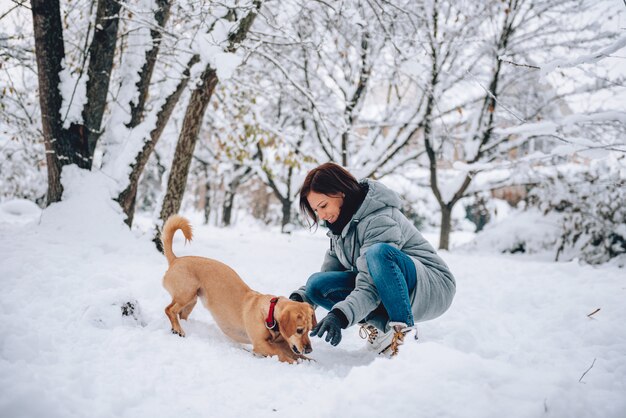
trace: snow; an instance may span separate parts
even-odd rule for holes
[[[60,112],[63,120],[63,128],[68,129],[72,123],[83,124],[82,113],[83,109],[87,102],[86,91],[87,82],[89,77],[86,72],[83,74],[75,74],[76,72],[69,68],[65,59],[62,60],[62,69],[59,75],[60,81],[59,88],[63,100]]]
[[[237,29],[238,22],[232,22],[225,19],[216,19],[211,31],[197,36],[192,43],[192,48],[200,55],[202,64],[204,62],[203,68],[209,65],[216,70],[219,79],[223,81],[229,79],[242,61],[242,57],[235,53],[225,52],[224,49],[226,48],[229,34]]]
[[[211,61],[212,67],[216,68],[216,71],[219,79],[223,81],[229,79],[240,64],[242,63],[243,57],[235,53],[223,53],[218,53],[213,56]]]
[[[32,218],[37,218],[41,215],[41,210],[33,201],[22,199],[13,199],[15,200],[10,200],[0,205],[0,218],[4,221],[12,224],[29,223]]]
[[[536,135],[548,135],[556,133],[559,128],[564,127],[570,127],[575,124],[579,123],[583,123],[607,121],[613,121],[621,123],[626,123],[626,112],[618,111],[609,111],[605,112],[599,112],[588,114],[576,114],[565,116],[555,122],[537,122],[527,123],[513,127],[495,130],[499,135],[514,135],[516,134],[529,136]],[[580,145],[593,145],[593,142],[588,142]]]
[[[271,358],[257,358],[223,335],[201,304],[183,324],[188,336],[182,339],[172,334],[163,310],[170,300],[160,281],[168,263],[155,251],[148,231],[126,229],[120,209],[107,197],[113,181],[101,173],[85,173],[71,169],[62,174],[67,199],[41,212],[19,200],[0,204],[0,276],[4,280],[0,300],[0,417],[199,417],[280,416],[327,417],[344,416],[503,417],[623,417],[626,413],[626,307],[624,271],[611,266],[593,267],[572,262],[556,263],[531,255],[518,256],[495,254],[478,249],[441,252],[458,279],[457,297],[449,311],[439,318],[419,325],[419,340],[406,342],[396,359],[378,358],[367,352],[356,328],[347,329],[338,348],[314,338],[313,361],[290,366]],[[195,254],[220,259],[236,269],[252,289],[285,296],[319,268],[328,241],[321,227],[315,234],[297,228],[290,236],[276,230],[245,227],[226,229],[202,226],[199,215],[189,214],[196,236],[189,246],[177,235],[173,248],[177,255]],[[122,307],[129,301],[139,306],[134,317],[121,315]]]

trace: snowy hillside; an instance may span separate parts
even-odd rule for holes
[[[163,309],[170,302],[160,280],[166,268],[165,258],[154,250],[149,234],[127,231],[115,206],[103,197],[106,180],[97,180],[69,188],[65,202],[53,205],[42,214],[25,201],[11,201],[0,206],[0,276],[3,283],[0,301],[0,417],[27,417],[313,417],[622,417],[626,416],[626,282],[623,271],[613,267],[594,268],[573,263],[554,263],[528,256],[510,256],[454,251],[442,254],[458,278],[458,292],[451,309],[441,318],[418,325],[420,340],[405,343],[396,359],[376,358],[367,352],[356,328],[346,330],[341,344],[336,349],[315,337],[311,362],[294,365],[280,363],[274,358],[256,358],[223,335],[205,309],[198,305],[184,326],[188,338],[172,336]],[[291,235],[254,228],[219,229],[201,226],[194,215],[195,240],[186,247],[178,235],[173,247],[177,255],[194,254],[220,259],[232,266],[252,288],[263,292],[286,295],[318,268],[328,242],[322,232],[297,231]],[[132,316],[121,316],[123,306],[129,301],[139,306]],[[318,319],[326,314],[318,309]]]

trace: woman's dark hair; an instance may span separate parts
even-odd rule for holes
[[[311,191],[334,197],[343,193],[345,195],[344,200],[344,204],[357,200],[361,192],[361,189],[358,182],[354,176],[341,166],[331,162],[327,162],[311,170],[306,176],[300,189],[300,208],[302,213],[308,216],[313,222],[312,226],[317,226],[318,222],[315,212],[309,204],[307,197]]]

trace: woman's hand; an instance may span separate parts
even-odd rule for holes
[[[342,319],[338,315],[331,311],[328,315],[319,322],[311,331],[310,336],[317,336],[320,338],[322,338],[326,332],[325,341],[330,343],[331,345],[336,346],[338,345],[342,338],[341,331],[343,323]]]

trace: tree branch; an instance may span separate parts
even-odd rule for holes
[[[581,381],[587,373],[592,369],[596,361],[596,358],[594,358],[592,363],[589,367],[581,376],[578,382],[581,383],[585,383]]]

